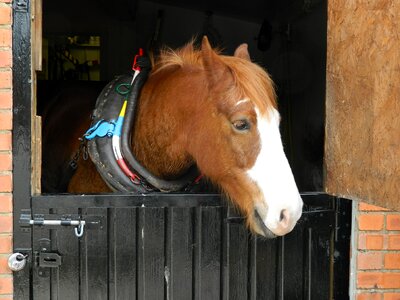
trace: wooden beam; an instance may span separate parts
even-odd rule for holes
[[[33,8],[32,13],[32,22],[33,20],[32,29],[32,34],[33,42],[32,40],[33,62],[34,70],[38,71],[42,71],[42,0],[34,0],[32,7]]]

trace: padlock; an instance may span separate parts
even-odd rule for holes
[[[17,252],[18,253],[14,253],[11,255],[10,256],[8,260],[8,264],[9,268],[13,271],[19,271],[23,269],[25,267],[26,263],[26,258],[27,256]]]

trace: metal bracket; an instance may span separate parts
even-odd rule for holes
[[[55,252],[40,252],[39,255],[39,263],[38,261],[39,267],[53,268],[58,267],[61,265],[61,255]]]
[[[41,270],[39,275],[43,277],[46,277],[48,272],[40,268],[56,268],[60,266],[62,262],[62,256],[56,250],[52,249],[51,244],[51,240],[47,238],[41,238],[43,239],[39,239],[38,244],[39,242],[39,250],[34,252],[35,259],[35,263],[39,268]]]
[[[15,11],[26,12],[28,11],[29,4],[29,0],[15,0],[14,3],[13,8]]]

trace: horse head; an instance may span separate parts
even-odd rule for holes
[[[276,105],[273,83],[267,73],[260,67],[250,61],[247,45],[243,44],[236,49],[234,56],[219,56],[210,46],[207,39],[203,39],[202,48],[200,53],[207,80],[207,93],[203,104],[193,118],[191,129],[192,140],[189,147],[189,151],[202,173],[218,185],[247,218],[247,224],[251,230],[267,237],[284,235],[292,230],[301,215],[303,202],[300,196],[292,173],[283,149],[279,128],[280,118]]]

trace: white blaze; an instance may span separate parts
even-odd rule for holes
[[[284,152],[279,129],[279,125],[280,119],[279,114],[275,109],[271,112],[269,117],[260,115],[257,110],[258,127],[261,143],[261,149],[259,154],[253,167],[248,171],[248,175],[257,183],[263,195],[263,198],[260,204],[256,204],[256,208],[259,214],[267,228],[277,235],[282,235],[291,231],[300,217],[302,212],[302,207],[303,203],[298,191],[290,166]],[[280,225],[281,211],[286,209],[286,213],[289,218],[289,224],[285,226]]]

